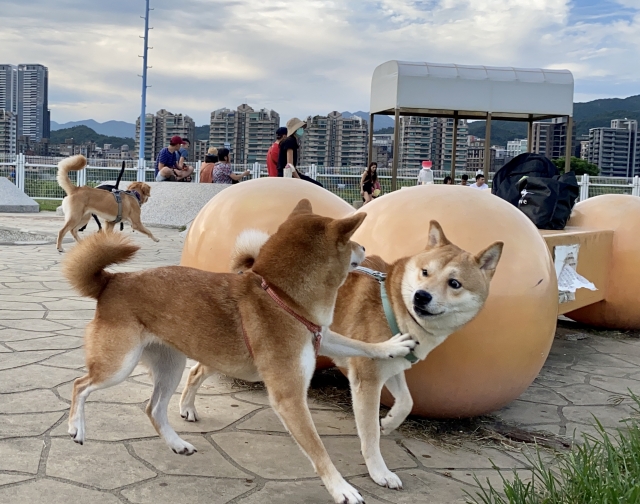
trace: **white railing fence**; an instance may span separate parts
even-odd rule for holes
[[[64,193],[56,181],[57,164],[62,158],[27,156],[19,154],[15,156],[0,156],[0,177],[7,177],[21,190],[31,197],[37,199],[63,199]],[[311,165],[297,168],[302,172],[323,184],[325,188],[351,204],[361,200],[359,183],[364,167],[328,167]],[[580,200],[603,194],[628,194],[640,197],[640,178],[636,176],[632,178],[619,178],[582,175],[577,177],[580,188]],[[122,166],[122,160],[90,159],[85,170],[69,173],[73,184],[95,186],[108,181],[115,181]],[[154,163],[149,161],[139,164],[137,160],[126,160],[122,181],[154,181]],[[266,166],[259,163],[252,164],[234,165],[234,172],[241,173],[246,170],[250,171],[249,178],[268,177]],[[419,168],[398,170],[398,188],[416,185]],[[379,168],[378,173],[383,193],[391,191],[391,169]],[[476,172],[463,172],[457,171],[455,183],[459,184],[463,174],[468,175],[469,183],[474,183]],[[202,162],[198,161],[194,166],[193,183],[199,183]],[[448,172],[434,170],[435,183],[442,183]],[[487,183],[491,185],[491,178]]]

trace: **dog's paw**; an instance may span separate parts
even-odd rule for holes
[[[154,237],[152,238],[155,243],[156,241],[156,243],[160,241],[161,240],[155,237]]]
[[[74,442],[80,445],[84,445],[84,430],[80,428],[78,428],[74,425],[70,425],[68,431],[68,432],[70,436]]]
[[[389,435],[395,431],[399,425],[396,419],[388,415],[380,419],[381,433],[383,435]]]
[[[370,476],[376,484],[386,488],[399,490],[403,488],[402,482],[400,478],[394,473],[387,469],[383,471],[371,472]]]
[[[409,354],[419,343],[412,338],[410,334],[399,334],[380,344],[384,345],[385,353],[385,357],[393,358],[396,357],[403,357]]]
[[[187,406],[185,407],[181,407],[180,413],[181,417],[187,421],[188,422],[197,422],[199,419],[195,406]]]
[[[60,253],[64,253],[64,249],[61,247],[62,248],[57,248],[57,251]]]
[[[334,500],[335,504],[364,504],[364,499],[356,489],[342,478],[341,481],[331,488],[327,488]]]
[[[170,447],[174,453],[181,455],[190,456],[197,452],[196,448],[192,445],[181,439],[178,439],[176,442],[171,444]]]

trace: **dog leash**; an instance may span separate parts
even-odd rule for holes
[[[312,334],[313,338],[313,345],[316,358],[318,357],[320,347],[322,339],[322,327],[309,321],[309,320],[298,314],[283,301],[268,284],[265,279],[261,277],[261,287],[274,301],[279,306],[298,321],[304,325]],[[254,355],[244,324],[242,317],[240,317],[241,321],[241,326],[244,340],[250,355],[253,359]]]
[[[283,309],[306,327],[313,336],[313,344],[316,357],[318,356],[320,346],[322,338],[322,327],[311,322],[297,313],[292,309],[283,301],[279,297],[268,284],[264,278],[261,278],[261,286],[274,301]]]
[[[392,335],[400,334],[401,332],[398,326],[397,321],[387,294],[386,286],[385,286],[387,274],[364,267],[360,266],[355,268],[355,272],[363,273],[377,280],[380,286],[380,291],[383,308],[387,322],[392,333]],[[415,354],[413,350],[403,357],[414,365],[419,359]]]

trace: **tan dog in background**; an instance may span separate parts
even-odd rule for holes
[[[207,369],[245,380],[265,382],[273,408],[312,464],[336,503],[357,504],[364,502],[357,490],[347,483],[332,463],[314,426],[307,404],[307,390],[317,362],[313,342],[319,342],[302,320],[316,324],[321,335],[319,353],[336,359],[353,356],[372,358],[404,357],[417,345],[408,335],[401,335],[372,344],[347,338],[330,330],[337,294],[349,271],[364,261],[364,249],[349,239],[366,216],[362,214],[335,220],[313,214],[309,200],[302,200],[273,236],[263,243],[251,270],[243,274],[213,273],[186,267],[173,266],[126,273],[105,272],[107,266],[129,260],[139,248],[120,233],[97,233],[80,242],[65,258],[63,272],[73,287],[83,295],[97,300],[95,316],[85,330],[86,375],[75,380],[69,417],[69,433],[76,443],[83,444],[85,437],[84,403],[91,392],[123,382],[141,360],[150,370],[155,385],[146,411],[155,429],[173,451],[189,456],[197,450],[178,436],[167,421],[167,406],[182,376],[187,356],[203,363]],[[272,298],[273,292],[282,305]]]
[[[498,241],[474,256],[448,241],[438,222],[431,221],[426,249],[410,257],[402,258],[389,265],[377,256],[368,257],[363,264],[372,270],[350,272],[344,285],[340,288],[331,329],[359,341],[373,343],[388,341],[393,335],[382,301],[382,281],[399,332],[410,334],[419,344],[409,359],[372,360],[360,357],[347,358],[343,357],[334,358],[334,362],[340,367],[348,369],[355,418],[361,442],[361,448],[370,476],[377,484],[395,489],[403,488],[398,476],[387,468],[380,450],[380,433],[389,434],[403,422],[412,410],[413,402],[403,373],[415,362],[424,360],[431,351],[478,314],[488,297],[490,283],[502,253],[503,243]],[[189,421],[198,420],[194,403],[198,387],[213,373],[206,365],[200,363],[193,367],[181,398],[180,407],[182,416]],[[267,234],[253,231],[253,243],[246,242],[236,250],[232,263],[232,271],[249,271],[253,266],[256,253],[268,238]],[[380,395],[384,384],[395,399],[394,405],[385,417],[379,420]]]
[[[78,230],[87,224],[93,214],[104,218],[107,231],[112,231],[118,214],[118,204],[113,194],[103,190],[85,186],[74,186],[68,176],[69,171],[80,171],[86,167],[87,161],[83,155],[77,155],[62,160],[58,165],[57,181],[68,196],[61,201],[65,219],[65,224],[58,234],[57,243],[57,250],[63,252],[62,241],[67,232],[71,232],[76,241],[80,241]],[[142,223],[140,218],[141,207],[150,197],[151,187],[143,182],[133,182],[128,187],[127,191],[136,191],[140,196],[140,201],[134,196],[122,193],[121,220],[130,223],[133,229],[146,235],[155,241],[159,241]]]

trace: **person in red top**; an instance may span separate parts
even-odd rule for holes
[[[273,145],[269,149],[267,155],[267,169],[269,177],[278,177],[278,172],[277,168],[281,141],[287,137],[287,127],[279,127],[276,132],[276,140]]]

